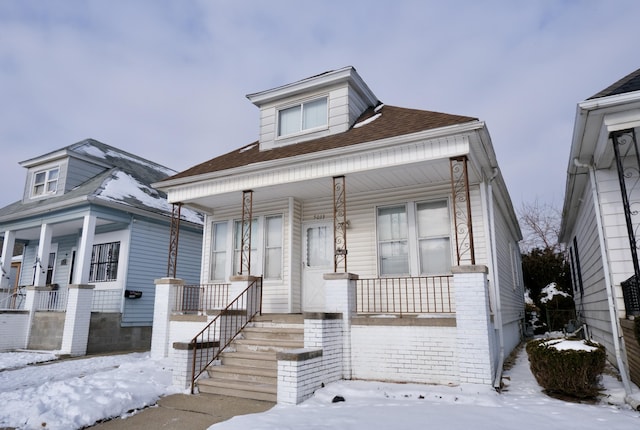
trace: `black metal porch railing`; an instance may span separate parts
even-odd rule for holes
[[[620,283],[623,293],[623,298],[625,306],[626,314],[628,316],[633,316],[635,317],[640,315],[640,283],[635,275]]]
[[[362,314],[400,314],[447,313],[456,312],[451,288],[453,276],[449,275],[442,276],[381,278],[360,279],[356,281],[356,312]]]
[[[228,305],[229,297],[228,298],[230,284],[226,283],[219,284],[185,285],[177,287],[175,299],[172,310],[173,312],[182,313],[203,313],[209,310],[222,309]]]
[[[193,352],[191,379],[191,393],[193,394],[196,380],[212,362],[216,360],[224,350],[235,338],[246,325],[257,315],[261,313],[262,293],[262,277],[255,280],[230,303],[204,328],[190,341],[189,347]]]

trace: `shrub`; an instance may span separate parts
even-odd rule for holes
[[[529,358],[531,371],[539,384],[543,387],[548,394],[563,394],[583,399],[597,396],[600,388],[600,376],[604,369],[606,357],[605,349],[600,345],[592,342],[580,340],[573,340],[577,342],[581,342],[590,347],[589,350],[583,349],[558,349],[552,345],[564,339],[549,340],[545,339],[537,339],[528,342],[526,348]]]

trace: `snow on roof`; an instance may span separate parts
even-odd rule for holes
[[[142,183],[127,173],[117,170],[105,184],[103,190],[99,193],[99,197],[104,200],[112,201],[133,206],[130,202],[132,199],[147,207],[157,209],[170,215],[172,212],[171,204],[156,190]],[[181,208],[181,218],[187,221],[199,224],[204,223],[198,213],[188,208]]]
[[[168,176],[177,173],[172,169],[168,168],[136,156],[131,155],[124,152],[114,150],[105,144],[103,148],[91,143],[88,143],[74,148],[74,151],[107,161],[110,158],[118,158],[130,161],[135,163],[144,165],[154,170],[162,172]]]
[[[358,128],[362,126],[366,125],[374,121],[379,118],[382,114],[383,113],[377,113],[377,114],[369,118],[358,123],[354,124],[353,128]]]

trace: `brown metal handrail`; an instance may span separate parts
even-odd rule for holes
[[[455,306],[452,293],[452,275],[443,275],[441,276],[411,277],[379,278],[364,278],[356,281],[356,312],[362,314],[400,314],[447,313],[455,313]]]
[[[224,350],[250,321],[257,315],[261,313],[262,293],[262,277],[255,280],[228,305],[204,328],[190,341],[189,349],[193,351],[191,378],[191,393],[193,394],[196,380],[212,362],[216,360]]]

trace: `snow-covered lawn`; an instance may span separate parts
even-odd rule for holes
[[[513,367],[505,373],[506,389],[500,394],[486,386],[466,385],[452,387],[353,381],[337,382],[319,390],[313,398],[298,406],[277,406],[266,413],[240,416],[209,428],[216,430],[255,429],[351,429],[355,430],[432,428],[463,429],[483,428],[528,430],[578,428],[584,430],[605,428],[620,430],[640,428],[640,414],[623,403],[624,391],[620,382],[606,374],[603,379],[605,395],[600,403],[594,405],[573,403],[554,399],[543,394],[529,370],[526,354],[522,349]],[[45,361],[52,357],[30,353],[0,354],[0,368],[9,370],[0,371],[0,427],[15,427],[21,429],[78,429],[105,418],[123,416],[155,403],[162,396],[178,392],[170,385],[171,379],[168,360],[151,360],[146,353],[93,357],[26,366],[30,362]],[[341,396],[346,401],[333,403],[335,396]],[[640,399],[640,391],[633,395]]]
[[[535,430],[568,429],[595,430],[610,429],[623,430],[640,428],[640,414],[624,404],[624,388],[613,376],[604,375],[603,380],[605,395],[600,403],[594,405],[573,403],[551,398],[542,393],[529,368],[526,352],[522,348],[513,367],[505,373],[506,389],[500,394],[486,386],[466,385],[451,387],[408,384],[393,384],[358,381],[343,381],[331,384],[315,393],[313,398],[298,406],[277,406],[265,413],[235,417],[230,420],[211,426],[208,430],[227,430],[296,429],[315,430],[326,429],[357,430],[390,429],[396,430],[426,428],[455,430],[484,429]],[[344,402],[331,403],[336,396],[344,398]],[[640,398],[640,390],[635,389],[634,398]]]
[[[154,361],[145,353],[105,356],[68,360],[35,366],[16,368],[31,362],[51,360],[51,355],[30,353],[0,353],[1,368],[13,370],[0,371],[0,427],[15,427],[21,429],[59,429],[68,430],[82,428],[105,418],[121,416],[131,411],[155,404],[160,397],[177,391],[171,387],[171,373],[166,361]]]

